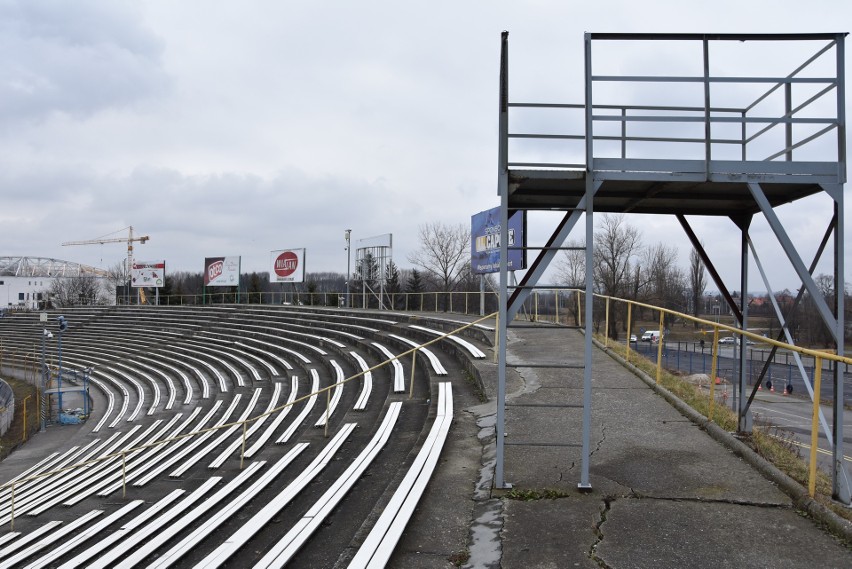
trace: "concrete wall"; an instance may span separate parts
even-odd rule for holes
[[[4,435],[9,428],[12,422],[15,410],[15,400],[13,391],[10,385],[1,379],[0,380],[0,436]]]

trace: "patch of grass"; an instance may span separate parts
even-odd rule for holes
[[[469,551],[462,551],[454,553],[448,557],[448,561],[455,567],[460,567],[466,563],[470,559],[470,555]]]
[[[661,375],[660,384],[698,412],[707,417],[710,411],[710,399],[709,394],[704,392],[675,374],[663,369]],[[737,415],[717,401],[713,407],[713,421],[722,428],[729,431],[737,430]],[[656,364],[641,355],[631,350],[630,363],[640,369],[652,378],[656,377],[657,369]]]
[[[27,439],[39,429],[39,417],[36,398],[37,389],[31,384],[24,381],[8,378],[3,379],[11,386],[15,396],[15,414],[7,432],[0,439],[0,459],[5,458],[24,441],[24,400],[29,397],[26,403],[27,422],[26,420]]]
[[[514,488],[507,492],[506,497],[510,499],[522,501],[531,501],[547,499],[555,499],[568,497],[572,495],[572,493],[562,490],[552,489],[516,489]]]

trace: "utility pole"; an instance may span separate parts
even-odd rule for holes
[[[346,247],[347,257],[347,270],[345,282],[346,286],[346,300],[345,304],[346,308],[351,308],[350,287],[350,273],[351,275],[350,264],[351,256],[350,249],[350,245],[351,229],[346,229],[345,232]]]

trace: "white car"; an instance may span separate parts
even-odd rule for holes
[[[719,340],[719,344],[736,344],[738,343],[736,339],[732,336],[727,336],[729,337],[724,337]]]

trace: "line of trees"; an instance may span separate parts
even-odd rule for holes
[[[677,249],[667,244],[643,245],[639,231],[628,223],[623,215],[603,214],[600,229],[594,233],[594,264],[593,271],[594,291],[599,294],[633,300],[678,311],[698,317],[713,312],[727,314],[728,309],[720,295],[709,297],[705,294],[708,283],[707,269],[697,251],[691,250],[688,265],[685,271],[678,265]],[[792,312],[794,295],[785,290],[776,295],[776,299],[797,342],[824,346],[831,345],[831,334],[818,316],[813,297],[805,293],[796,310]],[[571,241],[557,262],[557,281],[561,284],[584,289],[586,271],[584,241]],[[769,297],[747,298],[750,316],[766,318],[768,335],[773,336],[780,330],[780,324]],[[610,307],[609,335],[615,339],[626,330],[626,308],[618,303]],[[818,275],[814,278],[820,293],[830,307],[834,305],[835,293],[832,276]],[[848,284],[843,290],[848,322],[852,301]],[[633,318],[655,319],[659,317],[650,311],[634,310]],[[595,326],[600,329],[605,311],[595,309]],[[577,306],[569,302],[568,309],[578,323]],[[663,324],[669,328],[674,322],[674,316],[666,315]],[[852,327],[846,326],[846,337],[852,336]],[[732,295],[738,299],[740,293],[734,291]]]
[[[677,249],[667,244],[643,245],[639,230],[628,223],[623,215],[604,214],[599,228],[594,235],[594,258],[593,277],[595,293],[634,300],[698,316],[711,312],[728,313],[723,300],[719,296],[708,305],[706,269],[697,251],[691,251],[687,269],[679,267]],[[383,269],[368,255],[356,267],[350,278],[350,291],[357,293],[364,289],[372,291],[368,306],[378,307],[378,289],[384,291],[383,306],[396,309],[402,308],[405,302],[399,293],[428,293],[477,292],[480,286],[480,277],[472,272],[469,252],[471,236],[469,227],[435,222],[421,225],[417,231],[421,247],[408,256],[412,268],[400,268],[390,259]],[[284,285],[270,282],[268,272],[250,272],[242,275],[239,287],[208,289],[207,293],[216,302],[270,302],[269,294],[278,293],[308,304],[328,303],[336,305],[346,288],[346,275],[333,272],[307,273],[305,283]],[[99,289],[98,278],[56,279],[50,291],[51,301],[60,307],[78,304],[107,304],[128,280],[123,262],[109,270],[108,286]],[[829,345],[830,335],[818,316],[813,299],[805,294],[794,314],[785,316],[798,341],[814,345]],[[556,263],[556,283],[584,289],[586,272],[584,242],[570,240]],[[198,300],[204,292],[202,272],[177,271],[167,275],[160,297],[192,297]],[[767,318],[770,336],[780,328],[769,297],[748,299],[750,315]],[[626,328],[626,308],[618,303],[610,308],[609,332],[615,340]],[[819,274],[815,279],[821,294],[830,306],[834,304],[833,278]],[[795,298],[786,290],[776,295],[776,303],[788,312]],[[651,311],[636,310],[633,319],[658,317]],[[595,325],[600,329],[605,310],[595,310]],[[576,303],[568,303],[568,311],[579,324]],[[449,309],[447,294],[439,296],[439,308]],[[663,326],[670,327],[674,322],[673,316],[666,315]],[[491,290],[495,290],[493,279],[489,274],[486,279]],[[848,290],[845,286],[846,306],[852,308]]]

